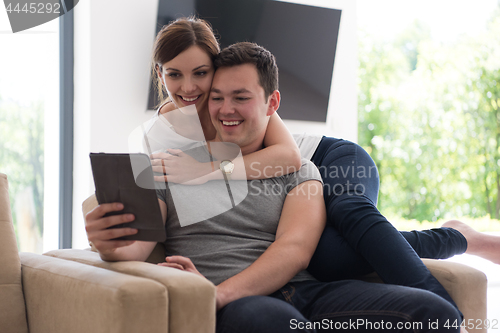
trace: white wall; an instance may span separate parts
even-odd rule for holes
[[[128,152],[128,134],[136,127],[151,117],[151,112],[146,112],[151,51],[154,39],[158,1],[154,0],[138,1],[110,0],[106,1],[87,0],[79,2],[75,9],[75,127],[73,223],[73,248],[88,248],[81,208],[81,204],[94,190],[89,157],[89,152]]]
[[[88,248],[81,208],[81,203],[94,191],[93,180],[88,156],[90,152],[128,152],[127,140],[129,132],[152,116],[152,112],[146,112],[150,63],[150,55],[154,38],[158,1],[109,0],[105,1],[88,0],[79,2],[75,9],[75,127],[73,221],[73,248]],[[330,96],[329,110],[326,124],[290,121],[286,123],[292,132],[309,132],[335,136],[357,141],[356,58],[356,49],[355,0],[327,0],[307,1],[291,1],[294,2],[343,9],[335,66],[335,73],[332,83],[334,88]]]

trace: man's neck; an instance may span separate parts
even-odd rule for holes
[[[240,149],[243,156],[253,153],[260,150],[264,148],[263,140],[261,141],[257,141],[249,145],[242,147],[240,145]],[[219,135],[216,134],[215,138],[214,139],[209,141],[210,143],[215,142],[225,142],[220,139]]]

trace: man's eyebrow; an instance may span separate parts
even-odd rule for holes
[[[250,93],[250,91],[244,88],[240,88],[242,89],[233,90],[232,94],[236,94],[234,95],[238,94],[245,93]]]
[[[242,89],[237,89],[232,91],[231,94],[235,95],[243,93],[250,93],[250,91],[244,88],[240,88]],[[216,88],[211,88],[211,92],[216,93],[221,93],[221,90],[220,90]]]

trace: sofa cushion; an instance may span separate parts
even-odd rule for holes
[[[0,280],[0,332],[20,333],[28,332],[25,306],[21,281],[21,266],[12,219],[10,205],[8,190],[8,182],[6,174],[0,174],[0,265],[1,269]]]
[[[209,281],[195,274],[167,267],[163,267],[144,262],[132,261],[108,262],[101,260],[98,254],[88,250],[68,249],[62,249],[60,250],[55,250],[45,253],[44,256],[49,256],[61,259],[69,260],[106,269],[125,274],[151,279],[158,282],[166,287],[168,293],[169,311],[169,333],[176,333],[193,332],[204,333],[215,333],[216,294],[216,287]]]
[[[140,332],[155,333],[168,333],[168,295],[165,286],[153,280],[124,274],[71,261],[30,253],[20,253],[22,265],[22,274],[29,326],[31,332],[64,333],[132,333]]]

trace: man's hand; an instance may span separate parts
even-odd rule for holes
[[[133,214],[126,214],[104,217],[105,213],[123,210],[124,206],[120,203],[107,203],[98,206],[88,213],[85,218],[85,227],[88,239],[94,246],[98,250],[100,254],[105,255],[113,253],[118,248],[128,246],[134,243],[136,241],[117,240],[113,240],[114,238],[136,234],[138,230],[131,228],[118,228],[108,229],[109,227],[133,221],[135,218]]]
[[[178,149],[167,149],[167,153],[155,153],[150,156],[153,170],[154,172],[163,173],[165,176],[155,176],[155,181],[165,181],[189,185],[195,185],[202,184],[209,180],[206,176],[207,175],[214,171],[210,163],[205,163],[199,162],[194,158]]]
[[[201,277],[205,278],[196,268],[195,266],[189,258],[181,256],[170,256],[165,258],[166,262],[157,264],[160,266],[175,268],[181,270],[193,273],[200,276]]]

